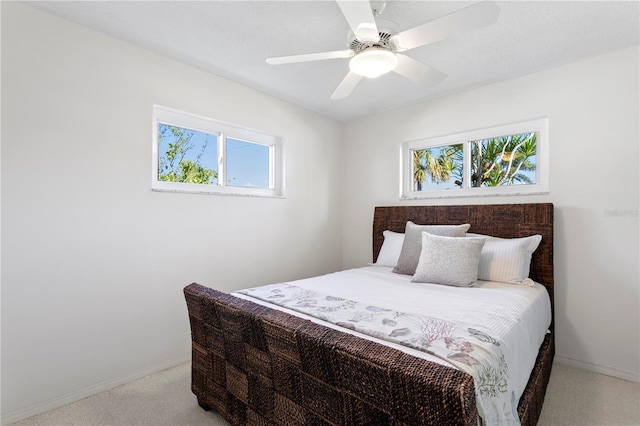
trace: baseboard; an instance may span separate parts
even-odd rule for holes
[[[2,412],[0,424],[6,425],[49,411],[111,389],[160,371],[182,364],[191,360],[191,352],[185,353],[135,372],[130,373],[123,376],[101,382],[55,398],[21,409],[6,413]]]
[[[568,357],[560,356],[556,354],[554,361],[560,363],[606,375],[629,381],[640,383],[640,374],[605,366],[576,360]]]

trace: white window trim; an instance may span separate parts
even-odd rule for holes
[[[284,198],[284,146],[281,138],[243,127],[201,116],[158,105],[153,105],[152,156],[152,183],[151,187],[153,191],[227,195]],[[218,185],[210,185],[174,182],[169,182],[158,180],[158,127],[159,123],[190,129],[218,136]],[[255,188],[231,186],[226,184],[226,145],[224,141],[227,137],[269,147],[269,188]]]
[[[511,195],[522,195],[545,194],[549,192],[548,183],[549,160],[548,151],[548,118],[534,120],[504,125],[496,127],[474,130],[456,134],[405,142],[401,144],[400,161],[400,199],[408,199],[471,197]],[[471,153],[466,142],[494,137],[517,134],[526,132],[537,132],[536,173],[536,183],[528,185],[517,185],[493,187],[465,187],[456,189],[416,191],[413,190],[413,157],[412,150],[458,144],[463,143],[464,173],[464,182],[470,182],[470,161]]]

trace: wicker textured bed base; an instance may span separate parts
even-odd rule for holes
[[[473,379],[466,373],[411,356],[392,348],[319,325],[194,283],[184,289],[191,325],[193,345],[192,374],[192,390],[202,408],[213,409],[235,425],[477,425],[477,417]],[[549,333],[542,347],[528,385],[520,401],[519,412],[523,425],[535,425],[540,414],[554,354],[553,336]]]
[[[191,325],[193,346],[192,389],[203,409],[213,408],[234,425],[466,425],[477,425],[477,410],[472,377],[463,372],[404,354],[400,351],[316,324],[312,322],[192,283],[185,290]],[[408,219],[420,224],[451,224],[470,223],[473,232],[509,238],[540,234],[543,238],[532,258],[530,277],[546,287],[553,305],[553,225],[554,209],[551,203],[445,206],[395,206],[375,208],[373,224],[373,259],[376,259],[382,244],[384,230],[403,232]],[[522,425],[535,425],[540,415],[555,353],[554,334],[546,336],[527,386],[519,402],[518,411]]]

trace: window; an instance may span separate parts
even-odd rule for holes
[[[401,198],[409,199],[443,197],[454,197],[544,193],[548,192],[548,158],[547,154],[548,136],[548,119],[537,120],[428,139],[406,142],[402,146],[402,155]]]
[[[152,189],[161,191],[191,192],[236,195],[279,197],[284,196],[283,149],[279,138],[237,126],[159,106],[154,106],[153,127],[153,146]]]

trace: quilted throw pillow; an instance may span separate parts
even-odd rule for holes
[[[414,275],[422,249],[422,232],[427,232],[433,235],[453,237],[465,237],[466,231],[470,228],[470,224],[456,225],[417,225],[409,220],[406,225],[404,239],[398,262],[392,272],[401,274]]]
[[[478,266],[481,252],[485,242],[485,238],[459,238],[438,236],[423,232],[422,237],[422,249],[416,271],[411,282],[430,283],[464,287],[472,286],[478,278]]]

